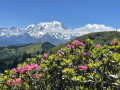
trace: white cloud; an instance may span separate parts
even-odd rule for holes
[[[88,24],[83,27],[78,28],[74,29],[74,32],[76,32],[82,35],[89,33],[96,32],[107,31],[111,31],[116,30],[112,27],[106,26],[102,24]]]

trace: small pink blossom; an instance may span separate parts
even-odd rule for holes
[[[113,39],[111,42],[111,45],[114,45],[115,43]]]
[[[22,65],[21,69],[25,69],[24,65],[23,67]]]
[[[12,78],[15,79],[17,76],[16,75]]]
[[[10,81],[8,82],[7,83],[8,88],[12,83],[12,81]]]
[[[68,44],[65,48],[71,48],[71,45]]]
[[[21,67],[17,67],[17,71],[20,71],[21,69]]]
[[[15,74],[16,72],[18,71],[14,68],[12,69]]]
[[[27,67],[25,67],[27,71],[31,71],[32,70],[32,66],[28,65],[25,66]]]
[[[75,46],[72,46],[73,49]]]
[[[77,67],[75,66],[74,65],[72,69],[75,69]]]
[[[44,56],[45,60],[46,59],[48,58],[48,54],[45,53]]]
[[[89,57],[90,55],[88,51],[87,53],[85,53],[84,57]]]
[[[41,60],[40,62],[42,63],[44,61]]]
[[[100,43],[99,45],[97,45],[95,46],[101,48],[101,47]]]
[[[21,70],[20,72],[21,74],[25,74],[26,70]]]
[[[34,64],[34,68],[39,69],[39,68],[38,64]]]
[[[85,44],[83,44],[83,42],[78,43],[82,46],[85,46]]]
[[[60,49],[57,54],[59,57],[61,52],[62,53],[63,53]]]
[[[12,82],[13,84],[17,82],[15,81],[14,79]]]
[[[7,86],[9,87],[12,83],[10,80],[8,83],[7,81]]]
[[[72,43],[72,44],[74,47],[80,44],[81,43],[77,40],[74,40]]]
[[[90,55],[90,53],[88,52],[84,52],[84,49],[83,51],[84,57],[89,57]]]
[[[83,49],[82,51],[84,55],[86,52],[85,53]]]
[[[39,79],[40,75],[39,74],[35,74],[37,75],[33,76],[33,78]]]
[[[81,65],[78,67],[84,71],[87,70],[87,65],[83,66],[85,65]]]
[[[21,82],[21,78],[17,78],[19,79],[16,79],[15,83],[18,84]]]

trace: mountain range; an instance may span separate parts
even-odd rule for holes
[[[19,29],[15,27],[7,28],[0,28],[0,46],[18,45],[22,45],[32,43],[46,42],[46,41],[51,43],[53,44],[57,44],[64,43],[73,39],[79,36],[93,32],[108,31],[113,31],[114,29],[114,28],[103,25],[95,24],[88,24],[82,27],[73,29],[69,28],[63,24],[57,21],[52,21],[54,22],[48,22],[40,23],[36,25],[32,24],[33,25],[29,25],[25,28],[21,28]]]

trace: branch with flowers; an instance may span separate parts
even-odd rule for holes
[[[112,89],[116,90],[120,89],[120,41],[116,40],[115,38],[112,42],[111,40],[110,46],[106,45],[102,46],[100,44],[96,45],[90,39],[86,39],[86,42],[84,43],[77,40],[74,40],[71,45],[69,44],[64,48],[63,48],[53,55],[50,55],[46,53],[44,55],[40,55],[35,58],[27,58],[25,62],[22,64],[18,64],[18,67],[11,70],[5,70],[5,74],[0,75],[0,88],[1,90],[8,89],[12,90],[13,89],[28,89],[32,90],[36,89],[41,90],[61,90],[70,89],[74,90],[93,89],[99,90],[100,89],[105,89],[107,90]]]

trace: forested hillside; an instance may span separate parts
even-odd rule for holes
[[[12,46],[4,47],[0,47],[0,72],[2,72],[6,69],[16,67],[18,63],[20,63],[24,61],[25,61],[25,59],[29,57],[30,59],[30,57],[34,57],[39,54],[42,54],[48,50],[54,47],[54,45],[48,42],[42,42],[40,43],[30,44],[22,46]]]

